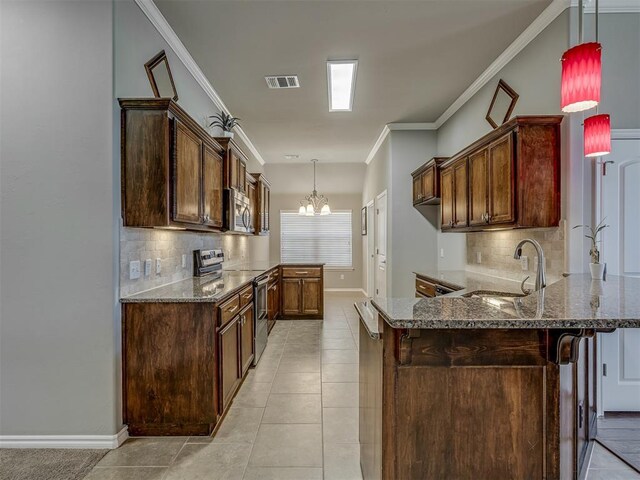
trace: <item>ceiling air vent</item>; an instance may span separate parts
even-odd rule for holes
[[[283,75],[281,76],[266,76],[265,79],[269,88],[273,89],[292,88],[299,88],[300,86],[299,81],[297,76],[293,75]]]

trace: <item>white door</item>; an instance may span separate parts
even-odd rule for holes
[[[367,235],[366,239],[367,245],[367,256],[366,260],[367,268],[367,297],[374,297],[375,259],[375,215],[374,202],[372,201],[367,204]]]
[[[612,153],[601,160],[613,163],[606,163],[606,175],[601,177],[601,216],[610,227],[604,230],[602,238],[602,261],[606,262],[608,275],[640,276],[640,139],[626,139],[624,140],[612,140]],[[602,358],[602,411],[640,411],[640,329],[619,329],[612,333],[600,335]],[[635,299],[606,299],[613,302],[635,301]]]
[[[375,232],[375,248],[376,256],[375,279],[375,298],[383,298],[387,296],[387,193],[385,191],[376,197],[375,206],[376,211]]]

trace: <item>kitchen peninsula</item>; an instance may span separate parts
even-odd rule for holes
[[[591,440],[595,434],[595,334],[618,328],[640,327],[640,279],[610,276],[606,281],[592,280],[588,275],[572,275],[527,296],[513,292],[470,291],[460,284],[460,291],[434,298],[403,299],[381,298],[356,305],[360,318],[360,423],[361,465],[365,480],[382,479],[577,479],[583,470]],[[474,288],[482,288],[476,275]]]

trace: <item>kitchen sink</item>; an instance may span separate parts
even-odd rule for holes
[[[477,290],[460,295],[465,298],[495,298],[493,297],[519,298],[527,296],[523,293],[505,292],[486,290]]]

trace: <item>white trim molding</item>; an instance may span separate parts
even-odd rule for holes
[[[640,13],[640,2],[637,0],[601,0],[599,6],[599,13]],[[585,13],[595,13],[595,1],[591,0],[586,0],[584,9]],[[571,0],[571,7],[578,7],[579,0]]]
[[[217,108],[231,115],[231,113],[209,81],[204,73],[197,64],[177,35],[155,4],[153,0],[135,0],[136,3],[152,24],[168,44],[194,78]],[[265,161],[244,130],[238,126],[235,130],[238,135],[260,164],[264,165]]]
[[[438,126],[434,123],[390,123],[386,125],[389,130],[393,131],[406,130],[404,131],[427,130],[437,130]]]
[[[382,145],[384,141],[390,132],[389,126],[385,125],[382,130],[378,138],[374,144],[365,161],[368,166],[373,159]]]
[[[366,296],[366,292],[361,288],[325,288],[324,291],[327,292],[331,293],[342,292],[346,292],[361,293]]]
[[[70,449],[116,449],[126,441],[128,437],[128,427],[124,426],[117,434],[113,435],[0,435],[0,448],[47,448]]]
[[[611,139],[613,140],[640,139],[640,129],[611,129]]]

